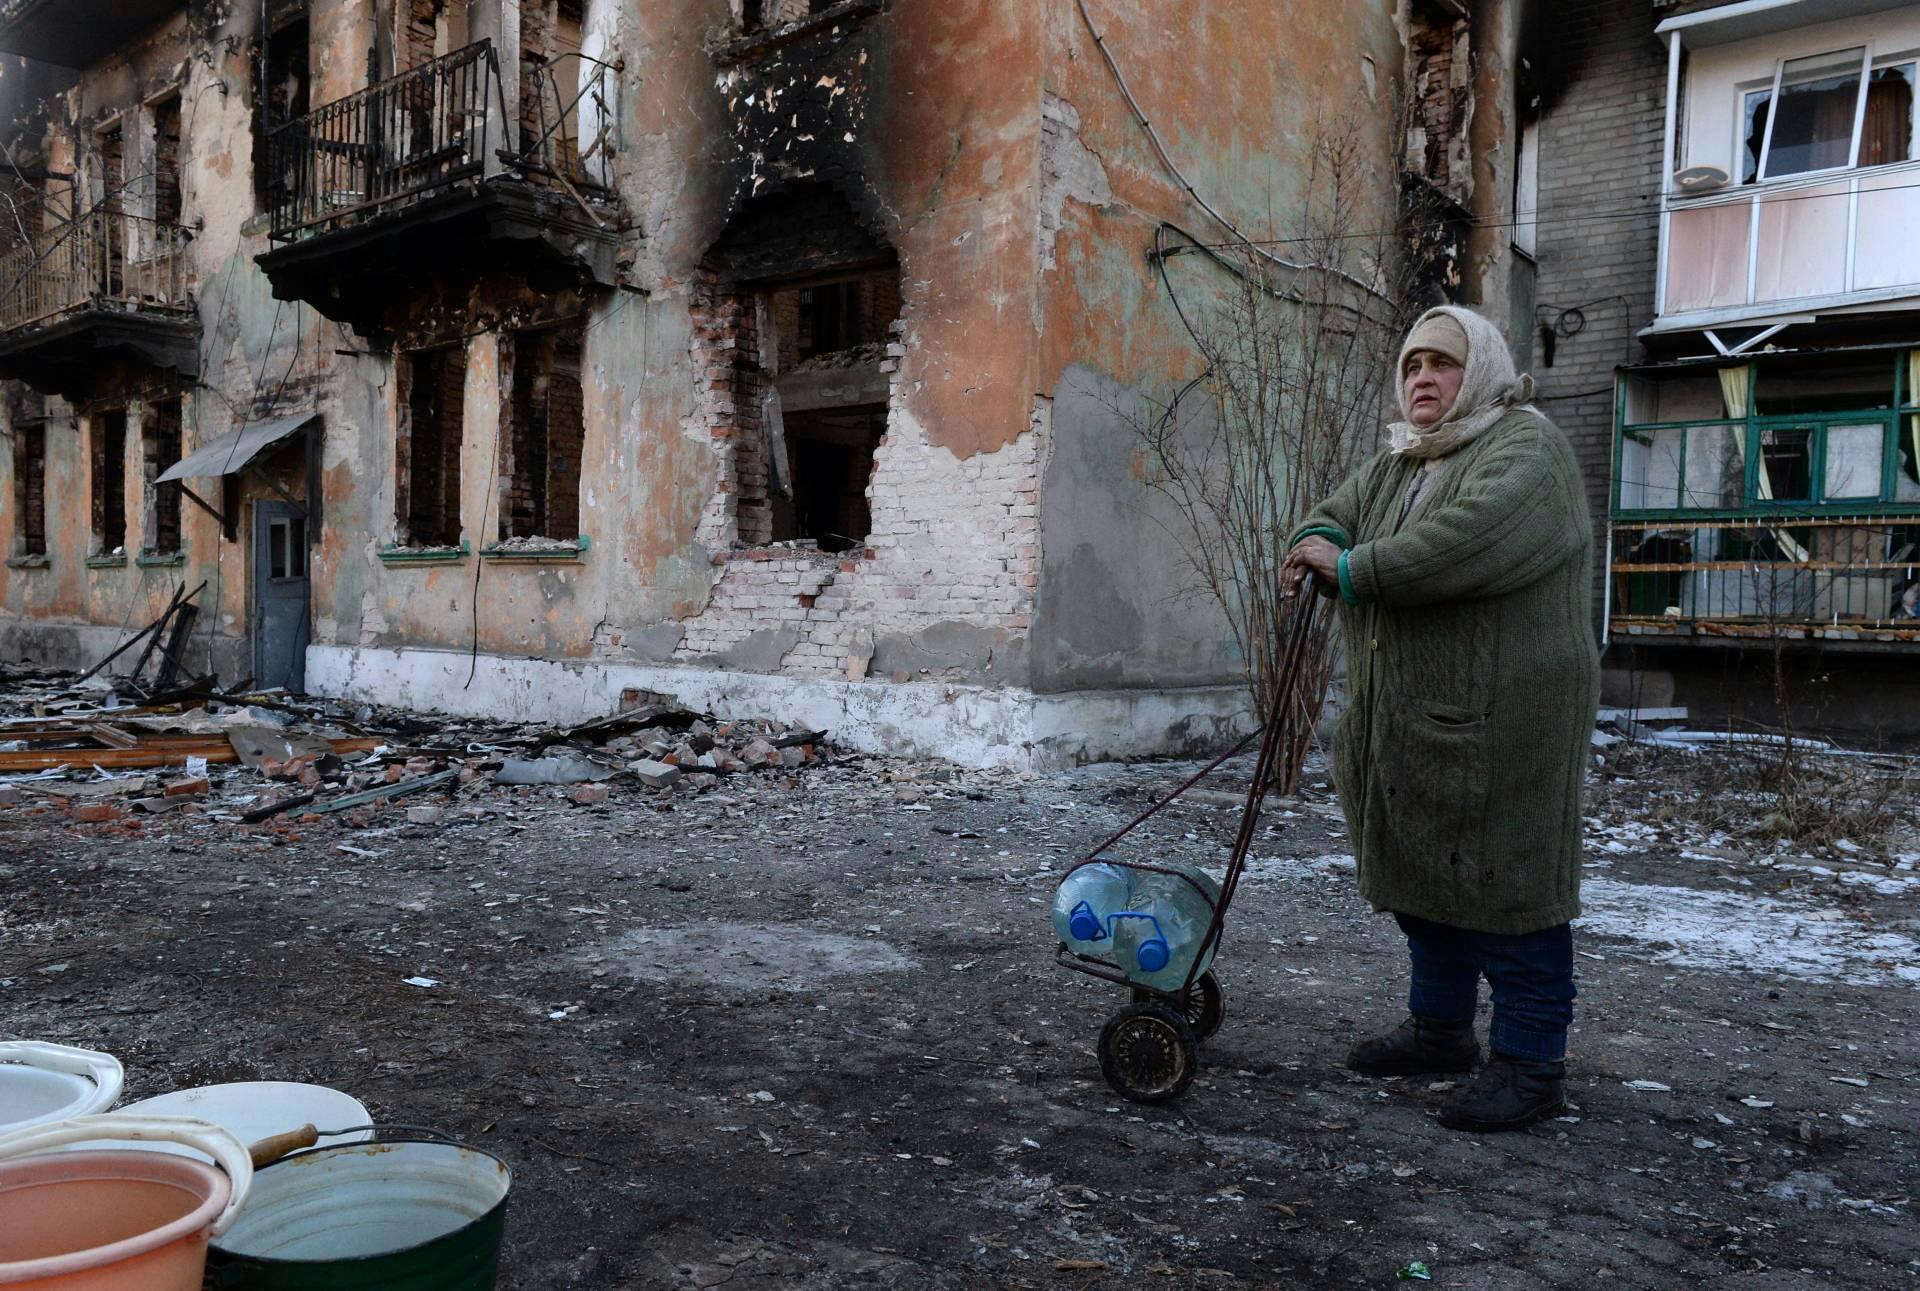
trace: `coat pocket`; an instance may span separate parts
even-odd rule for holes
[[[1488,718],[1485,713],[1417,698],[1406,698],[1385,706],[1384,738],[1373,753],[1381,791],[1389,805],[1396,840],[1429,839],[1441,845],[1443,853],[1473,857],[1484,828],[1489,779]]]

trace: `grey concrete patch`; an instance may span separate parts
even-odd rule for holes
[[[637,660],[652,663],[669,663],[685,634],[683,625],[673,622],[664,622],[633,630],[627,637],[626,646],[630,655]]]
[[[621,972],[643,981],[696,983],[729,991],[810,991],[841,978],[902,971],[918,966],[915,959],[886,942],[788,925],[709,923],[676,928],[636,928],[584,954],[583,963]]]
[[[924,671],[933,676],[1019,685],[1024,676],[1025,638],[1014,638],[1005,630],[958,622],[941,622],[913,635],[895,634],[876,640],[870,670],[883,677],[902,671],[916,677]]]
[[[798,628],[787,627],[778,629],[763,629],[753,633],[721,654],[709,657],[707,661],[717,666],[733,670],[756,672],[778,672],[785,656],[798,643],[800,634]]]

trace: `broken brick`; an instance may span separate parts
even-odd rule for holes
[[[630,764],[629,769],[645,786],[652,788],[670,788],[682,775],[679,767],[670,763],[645,759],[640,759]]]
[[[210,791],[210,782],[206,776],[184,778],[165,784],[162,791],[164,797],[172,798],[203,795]]]
[[[582,783],[567,789],[567,797],[577,804],[587,806],[596,805],[606,802],[610,796],[608,786],[603,783]]]
[[[72,810],[72,818],[79,823],[108,823],[120,819],[122,813],[118,805],[110,802],[79,803]]]

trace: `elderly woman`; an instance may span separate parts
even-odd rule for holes
[[[1378,910],[1396,915],[1412,959],[1408,1017],[1393,1032],[1355,1045],[1347,1066],[1374,1076],[1469,1072],[1480,1058],[1473,1031],[1481,975],[1491,987],[1490,1061],[1439,1119],[1448,1127],[1480,1131],[1521,1128],[1564,1108],[1564,1051],[1574,995],[1570,920],[1577,916],[1582,832],[1581,791],[1598,693],[1598,662],[1590,618],[1592,537],[1580,475],[1564,434],[1529,404],[1532,380],[1517,375],[1504,339],[1493,323],[1466,309],[1447,307],[1426,312],[1407,336],[1399,358],[1401,421],[1390,426],[1390,445],[1316,509],[1292,538],[1284,576],[1291,596],[1309,574],[1340,599],[1351,701],[1334,734],[1335,779],[1355,844],[1360,892]]]

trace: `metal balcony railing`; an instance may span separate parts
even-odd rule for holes
[[[558,63],[533,60],[521,79],[519,133],[525,147],[509,148],[506,102],[497,53],[491,41],[481,41],[366,88],[275,129],[270,138],[270,165],[273,178],[271,236],[278,242],[355,223],[487,176],[490,158],[504,164],[517,179],[560,185],[577,195],[605,195],[611,123],[609,72],[618,68],[580,57],[595,69],[572,94],[559,82]]]
[[[501,104],[498,64],[492,44],[483,40],[324,106],[275,130],[270,139],[270,163],[275,182],[270,234],[275,240],[288,240],[307,230],[349,223],[482,175],[486,164],[491,107]]]
[[[1774,513],[1738,518],[1615,523],[1611,527],[1608,600],[1609,634],[1615,638],[1680,637],[1920,641],[1920,516],[1810,516]]]
[[[0,254],[0,332],[53,320],[86,307],[190,314],[189,271],[185,250],[192,233],[177,225],[108,209],[100,209],[50,227]]]

